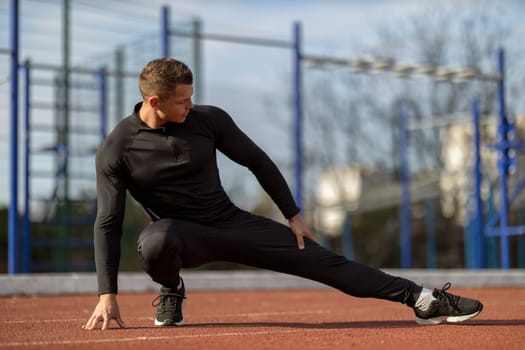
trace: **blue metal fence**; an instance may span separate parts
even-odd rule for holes
[[[481,177],[479,152],[480,142],[478,129],[474,142],[477,150],[475,175],[476,189],[476,233],[468,244],[475,246],[474,267],[486,267],[488,258],[485,256],[487,237],[497,236],[500,240],[500,267],[506,269],[510,267],[509,250],[509,235],[524,235],[525,226],[510,226],[508,220],[509,206],[525,182],[522,178],[509,197],[507,184],[509,169],[512,165],[512,153],[523,145],[509,138],[513,130],[505,108],[504,52],[502,48],[498,52],[498,73],[494,75],[473,75],[472,79],[495,81],[497,85],[499,110],[498,143],[493,146],[499,153],[500,157],[498,163],[500,195],[500,207],[498,215],[489,217],[485,225],[483,204],[481,200]],[[190,36],[198,40],[208,40],[289,49],[292,57],[292,85],[294,124],[294,161],[295,199],[301,207],[303,199],[303,112],[302,89],[302,64],[307,61],[320,65],[326,64],[344,66],[360,64],[360,68],[369,69],[365,60],[354,61],[329,57],[317,57],[304,54],[302,47],[302,32],[300,23],[293,24],[292,40],[284,41],[260,38],[204,33],[198,31],[190,32],[180,32],[170,28],[169,7],[163,7],[161,11],[161,56],[170,56],[170,36]],[[24,78],[25,114],[24,118],[25,144],[28,151],[31,147],[30,139],[31,127],[29,111],[31,107],[29,86],[31,82],[31,65],[27,62],[19,67],[18,21],[19,17],[18,1],[11,0],[11,62],[11,132],[10,161],[11,165],[8,239],[8,269],[9,273],[31,270],[30,251],[26,246],[22,250],[19,242],[18,191],[18,89],[18,74],[20,67],[24,69]],[[411,267],[410,201],[408,167],[408,160],[405,158],[406,174],[402,177],[403,201],[401,244],[401,267]],[[97,71],[87,71],[83,73],[97,74],[99,79],[100,101],[100,134],[102,138],[106,134],[107,112],[104,108],[107,103],[107,83],[105,78],[109,73],[104,68]],[[24,218],[24,244],[33,244],[28,228],[30,220],[29,207],[31,187],[27,179],[24,185],[26,210]],[[475,126],[479,125],[479,113],[476,102],[473,102],[472,112]],[[25,179],[30,178],[30,156],[25,159]],[[393,66],[383,65],[383,70],[392,70]],[[22,251],[25,256],[22,260],[18,254]],[[432,225],[428,225],[428,232],[432,232]],[[23,270],[18,264],[23,260]],[[495,223],[499,221],[499,228],[494,227]],[[402,137],[405,143],[409,138]]]

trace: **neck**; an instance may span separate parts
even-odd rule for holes
[[[154,109],[145,102],[143,102],[141,107],[138,113],[139,118],[149,127],[154,129],[162,127],[166,122],[158,117]]]

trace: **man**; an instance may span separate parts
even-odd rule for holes
[[[117,282],[126,190],[145,208],[152,221],[142,232],[138,241],[138,253],[146,272],[161,285],[160,294],[156,300],[157,312],[154,324],[160,326],[183,325],[182,307],[185,301],[185,286],[179,275],[179,269],[195,267],[211,261],[228,261],[305,277],[329,285],[355,297],[371,297],[403,303],[414,309],[417,323],[461,322],[476,316],[482,309],[482,304],[476,300],[456,296],[446,292],[450,285],[431,291],[403,278],[389,275],[377,269],[348,260],[318,245],[303,221],[284,178],[271,159],[237,127],[229,115],[218,107],[192,105],[193,79],[191,70],[182,62],[168,57],[150,61],[141,72],[138,86],[144,100],[135,106],[133,113],[118,124],[98,150],[96,161],[98,208],[94,234],[99,300],[92,315],[83,327],[89,330],[97,328],[107,329],[111,320],[115,319],[120,327],[127,327],[121,317],[117,301]],[[217,149],[235,162],[249,168],[289,222],[289,226],[241,210],[232,203],[222,188],[216,161]]]

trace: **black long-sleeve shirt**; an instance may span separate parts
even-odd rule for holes
[[[134,109],[134,113],[120,122],[108,136],[97,152],[96,161],[98,207],[94,230],[95,257],[99,293],[117,293],[117,279],[120,257],[120,245],[127,190],[144,207],[154,221],[160,218],[178,218],[210,225],[227,217],[237,210],[222,187],[216,160],[216,149],[232,160],[250,169],[287,219],[294,216],[299,210],[282,175],[272,160],[248,137],[237,127],[231,117],[224,111],[216,107],[199,105],[193,107],[183,123],[166,123],[162,128],[152,129],[142,122],[138,115],[141,106],[140,102]]]

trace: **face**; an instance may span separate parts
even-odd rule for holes
[[[193,87],[191,84],[180,84],[176,86],[174,94],[162,100],[158,100],[156,106],[156,112],[157,116],[163,123],[167,122],[182,123],[185,121],[186,117],[193,105],[192,101]]]

